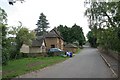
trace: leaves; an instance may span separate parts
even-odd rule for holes
[[[7,22],[7,14],[0,6],[0,24],[6,24]]]
[[[70,43],[78,42],[80,43],[78,44],[82,46],[85,41],[84,33],[83,32],[81,27],[75,24],[71,27],[73,28],[66,27],[68,26],[59,25],[57,28],[60,32],[62,36],[63,37],[65,42]]]
[[[88,33],[87,38],[88,36],[88,40],[91,44],[95,43],[94,44],[98,43],[99,45],[100,46],[106,49],[111,49],[117,51],[119,51],[120,53],[120,44],[119,46],[120,42],[119,34],[120,30],[119,32],[120,22],[120,1],[118,2],[91,2],[90,7],[86,10],[85,14],[88,18],[89,19],[89,23],[91,31]],[[95,37],[97,40],[97,42],[95,41],[94,40]]]
[[[45,15],[42,13],[41,13],[39,17],[39,19],[36,25],[39,27],[35,29],[36,33],[37,36],[41,36],[42,35],[46,32],[48,31],[45,31],[49,28],[48,24],[49,26],[48,20],[47,20]]]
[[[33,35],[35,34],[31,32],[31,34],[27,28],[21,28],[17,34],[17,38],[19,41],[20,42],[24,44],[26,44],[30,45],[31,44],[31,40],[33,40],[35,36]]]

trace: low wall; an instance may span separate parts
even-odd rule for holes
[[[71,48],[67,47],[64,47],[64,51],[67,51],[75,53],[76,52],[78,48],[73,48],[69,47]]]
[[[114,58],[120,62],[120,53],[119,52],[108,49],[109,50],[104,49],[99,47],[98,50],[103,53],[108,55]]]
[[[40,57],[40,56],[44,57],[48,56],[47,53],[22,53],[22,56],[25,57]]]

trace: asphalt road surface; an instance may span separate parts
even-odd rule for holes
[[[78,54],[77,54],[73,57],[61,63],[56,64],[52,66],[39,70],[26,74],[20,76],[20,78],[112,78],[112,73],[101,57],[99,54],[98,50],[94,48],[91,48],[87,47],[85,48]]]

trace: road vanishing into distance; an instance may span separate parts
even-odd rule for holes
[[[43,69],[39,70],[29,73],[19,76],[19,78],[112,78],[112,73],[111,71],[105,63],[101,56],[100,55],[97,49],[95,48],[86,47],[83,49],[77,54],[73,57],[66,60],[66,61],[56,64],[52,66],[47,67]]]

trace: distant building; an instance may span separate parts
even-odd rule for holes
[[[64,44],[64,49],[65,51],[69,51],[75,53],[77,51],[78,47],[76,45],[72,44],[68,43],[70,44]]]
[[[45,40],[43,36],[39,36],[34,40],[32,42],[32,46],[31,44],[30,48],[29,52],[30,51],[29,53],[41,53],[46,52],[46,45]]]
[[[64,44],[62,36],[61,37],[59,30],[58,32],[56,28],[55,28],[53,29],[48,33],[45,35],[45,41],[47,50],[51,48],[58,48],[63,50],[63,44]]]
[[[41,36],[37,36],[37,38],[36,39],[32,41],[32,45],[30,46],[23,44],[20,50],[20,52],[27,53],[42,53],[48,51],[48,49],[53,48],[58,48],[63,50],[64,46],[62,45],[64,44],[63,39],[61,36],[59,30],[58,32],[56,28],[55,28],[53,29],[48,33],[44,34],[46,35]]]

